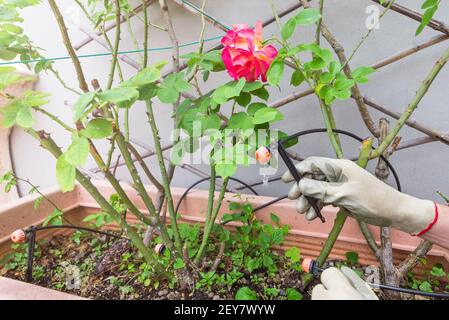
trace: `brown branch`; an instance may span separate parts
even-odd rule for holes
[[[226,32],[229,30],[225,25],[219,22],[216,22],[219,20],[215,19],[211,19],[210,15],[206,15],[202,14],[199,10],[196,10],[190,6],[179,0],[172,0],[174,3],[192,13],[196,15],[202,15],[206,21],[216,28]]]
[[[445,144],[449,145],[449,138],[447,134],[438,131],[428,127],[418,122],[414,118],[409,118],[405,123],[406,125],[415,129],[435,139],[444,143]],[[387,108],[376,103],[368,97],[365,97],[364,100],[367,105],[397,120],[401,118],[401,114],[393,111]]]
[[[219,266],[223,258],[226,246],[227,245],[223,242],[221,243],[220,244],[219,251],[213,265],[211,269],[211,272],[215,272]]]
[[[174,68],[175,72],[176,72],[180,71],[179,54],[179,45],[175,31],[173,25],[172,20],[167,4],[165,0],[159,0],[159,4],[161,8],[164,20],[167,28],[168,28],[168,32],[172,46],[172,56]]]
[[[421,43],[411,48],[403,50],[397,54],[391,56],[380,61],[376,63],[371,66],[375,69],[379,69],[402,59],[422,50],[447,40],[449,39],[449,35],[438,35],[440,36],[433,37],[427,41]]]
[[[398,272],[401,277],[405,276],[408,272],[412,270],[420,261],[420,260],[424,258],[431,249],[433,245],[430,241],[426,240],[423,240],[419,245],[408,257],[408,258],[401,263],[398,268]]]
[[[398,4],[394,3],[391,7],[391,10],[395,11],[416,21],[421,22],[423,17],[419,12],[413,10]],[[428,24],[429,27],[433,29],[449,35],[449,27],[442,22],[432,19]],[[385,1],[382,3],[378,0],[371,0],[385,7],[389,6],[390,2],[391,1]]]
[[[393,250],[391,236],[391,228],[387,227],[380,227],[380,233],[381,245],[379,251],[379,259],[381,270],[381,274],[383,278],[384,284],[395,286],[397,283],[397,274],[393,259]],[[390,174],[389,168],[388,167],[383,159],[379,158],[375,171],[375,176],[384,182],[386,182]],[[380,129],[379,144],[383,141],[388,134],[389,127],[389,123],[387,119],[381,118],[379,122],[379,131]],[[400,296],[400,294],[396,292],[387,290],[385,293],[389,298],[397,300]],[[388,159],[388,152],[384,152],[383,156]]]
[[[81,65],[79,60],[71,43],[65,23],[62,15],[55,1],[56,0],[48,0],[49,4],[54,15],[57,21],[60,32],[63,39],[63,42],[74,65],[76,72],[79,84],[80,89],[85,93],[89,91]]]
[[[77,50],[81,49],[83,47],[92,41],[95,40],[93,36],[89,34],[86,38],[73,45],[74,49]],[[116,27],[116,21],[112,21],[104,27],[103,30],[98,30],[94,33],[98,36],[100,36],[105,32],[111,30]],[[134,16],[138,13],[143,10],[144,6],[141,4],[137,6],[128,14],[128,18],[130,18]],[[157,0],[149,0],[145,2],[147,8],[149,6]],[[127,17],[122,15],[120,20],[120,24],[121,23],[125,22],[127,18],[125,18]]]

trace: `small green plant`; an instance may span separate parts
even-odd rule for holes
[[[205,289],[209,292],[216,283],[218,278],[217,274],[213,271],[205,273],[201,272],[200,273],[200,279],[196,284],[196,289]]]
[[[353,252],[351,251],[346,253],[346,262],[350,265],[355,265],[359,263],[359,256],[357,252]]]
[[[272,273],[277,271],[276,261],[280,258],[272,249],[276,246],[279,246],[284,240],[289,230],[288,226],[280,225],[277,215],[271,214],[272,220],[276,225],[264,224],[255,217],[252,206],[247,203],[242,204],[236,203],[231,203],[228,208],[237,212],[230,214],[225,214],[222,219],[222,224],[233,221],[242,223],[237,228],[237,233],[230,235],[230,245],[237,248],[228,253],[232,260],[234,265],[240,266],[244,266],[251,272],[263,268]]]
[[[449,290],[449,285],[445,284],[449,278],[449,275],[447,274],[442,266],[438,264],[433,266],[431,270],[426,273],[425,279],[417,279],[411,271],[407,275],[408,280],[407,285],[411,288],[416,290],[420,290],[426,292],[432,292],[444,290],[445,291]]]
[[[269,299],[273,299],[278,297],[280,293],[280,290],[276,288],[270,288],[268,287],[264,289],[264,293],[268,300]]]
[[[303,299],[303,295],[298,291],[297,290],[292,288],[289,288],[286,290],[286,294],[287,300],[301,300]]]
[[[236,300],[257,300],[257,293],[249,288],[247,287],[243,287],[239,289],[236,294],[235,297]]]
[[[300,265],[301,255],[301,250],[295,247],[292,247],[285,251],[285,256],[288,258],[289,262],[288,260],[289,267],[295,270],[300,271],[302,270],[301,263]]]

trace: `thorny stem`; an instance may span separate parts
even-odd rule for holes
[[[116,22],[115,39],[112,54],[112,58],[110,71],[108,80],[107,85],[107,89],[111,88],[113,83],[115,71],[118,59],[118,53],[120,41],[121,33],[121,11],[120,0],[115,0],[115,14]]]
[[[206,225],[210,224],[212,214],[214,201],[216,184],[216,171],[214,166],[212,166],[211,169],[210,185],[209,192],[208,201],[208,205],[206,219]]]
[[[57,21],[59,29],[63,39],[63,42],[74,65],[76,72],[79,84],[80,89],[85,93],[89,91],[81,65],[79,59],[76,54],[71,43],[65,23],[62,15],[55,1],[56,0],[48,0],[49,4],[54,15]]]
[[[410,103],[405,111],[401,116],[393,129],[389,133],[383,141],[378,147],[378,148],[371,153],[371,159],[376,158],[383,154],[393,141],[406,122],[411,116],[416,109],[437,76],[442,69],[449,60],[449,47],[444,54],[440,58],[436,63],[424,81],[421,85],[416,94]]]
[[[75,89],[74,89],[67,85],[67,84],[62,78],[57,70],[56,70],[51,66],[48,70],[53,73],[53,74],[60,83],[66,90],[70,91],[75,94],[79,95],[83,94]]]
[[[205,227],[203,238],[198,252],[194,260],[195,264],[199,264],[205,252],[206,247],[208,243],[209,237],[216,220],[226,193],[226,189],[229,181],[229,177],[223,180],[223,185],[220,192],[215,209],[214,209],[211,217],[210,218],[209,224],[206,224]]]
[[[134,182],[134,188],[136,189],[145,205],[149,211],[153,218],[155,218],[157,226],[160,228],[161,236],[163,239],[166,246],[172,251],[173,246],[172,242],[166,228],[163,225],[160,219],[160,217],[150,197],[147,192],[139,175],[136,167],[133,161],[130,153],[128,149],[128,145],[125,139],[121,133],[117,131],[117,136],[116,141],[122,155],[128,168],[130,174]],[[179,255],[181,253],[178,251]]]
[[[39,186],[34,185],[29,179],[25,179],[21,178],[14,174],[14,172],[13,171],[13,176],[17,181],[21,181],[27,184],[32,188],[29,194],[31,194],[35,192],[42,198],[40,199],[45,199],[53,208],[62,213],[64,212],[64,211],[60,209],[56,203],[51,200],[51,198],[46,195],[39,190]],[[62,215],[62,219],[63,219],[68,223],[73,226],[73,223],[67,219],[64,215]]]
[[[154,138],[155,150],[158,158],[160,171],[162,176],[162,183],[164,188],[164,192],[167,199],[167,205],[170,217],[172,228],[174,234],[175,244],[176,249],[181,255],[182,251],[182,244],[180,236],[177,222],[176,213],[174,208],[173,199],[170,187],[170,180],[168,175],[161,145],[160,140],[159,132],[155,121],[153,109],[151,100],[146,102],[147,110],[147,114]]]
[[[317,25],[315,39],[315,43],[318,45],[320,45],[321,35],[321,27],[323,19],[324,7],[324,0],[320,0],[319,5],[319,10],[321,17],[318,22]]]
[[[142,4],[144,16],[144,37],[143,50],[144,48],[143,56],[142,69],[147,67],[148,63],[148,55],[149,35],[149,27],[148,14],[147,9],[146,0],[142,0]]]
[[[56,116],[42,108],[37,106],[32,108],[43,114],[52,120],[66,130],[71,133],[76,132],[76,129],[72,128]]]

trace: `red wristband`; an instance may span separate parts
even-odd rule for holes
[[[435,215],[434,219],[426,228],[416,235],[417,236],[419,237],[423,235],[429,231],[436,223],[438,219],[439,214],[438,207],[436,203],[434,203],[435,205]]]

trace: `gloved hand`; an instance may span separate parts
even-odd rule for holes
[[[310,221],[317,217],[315,211],[311,208],[304,195],[319,199],[318,204],[321,209],[323,205],[331,204],[346,208],[351,216],[373,225],[395,228],[411,234],[417,234],[429,227],[435,218],[435,205],[432,201],[418,199],[400,192],[384,183],[350,160],[342,160],[317,157],[311,157],[299,163],[296,167],[303,179],[292,187],[289,193],[289,199],[297,199],[297,212],[306,213],[306,219]],[[288,171],[282,178],[284,182],[295,181]]]
[[[326,269],[321,275],[321,280],[322,284],[315,286],[312,292],[312,300],[378,300],[377,296],[367,284],[350,268],[343,266],[340,270],[334,267]]]

